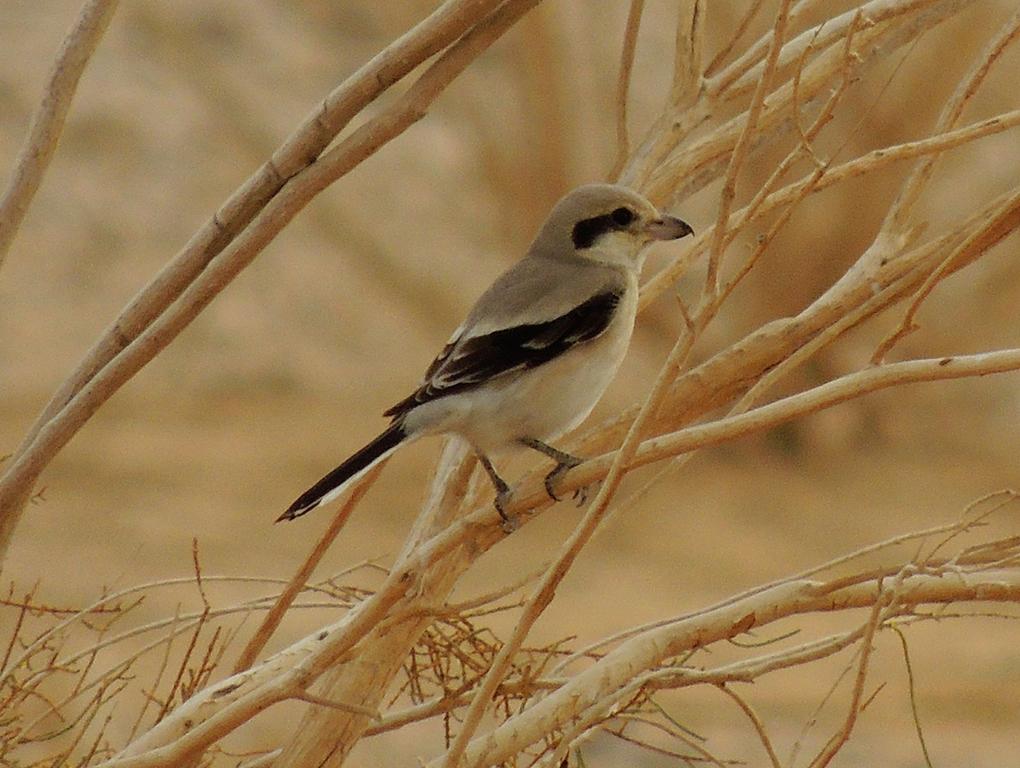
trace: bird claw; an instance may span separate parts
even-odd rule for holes
[[[545,477],[544,484],[545,489],[549,497],[554,501],[558,502],[562,499],[555,493],[555,485],[567,472],[582,463],[582,460],[572,457],[572,461],[562,461]],[[586,498],[586,489],[580,488],[574,491],[573,498],[576,499],[579,492],[584,493]]]
[[[513,495],[509,487],[500,489],[495,498],[494,505],[501,518],[501,527],[506,534],[513,533],[519,526],[519,520],[516,516],[507,514],[505,510]]]
[[[582,507],[587,502],[589,495],[589,490],[590,486],[583,486],[576,488],[572,495],[572,500],[575,501],[578,508]]]
[[[555,502],[559,502],[560,500],[554,490],[554,481],[560,478],[553,478],[556,473],[555,470],[546,476],[544,483],[545,489],[549,498]]]

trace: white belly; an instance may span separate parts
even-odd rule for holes
[[[625,355],[633,329],[637,290],[629,292],[620,304],[610,325],[599,337],[537,367],[504,377],[479,388],[435,400],[417,407],[408,415],[405,425],[409,432],[423,434],[453,432],[461,435],[477,449],[487,454],[504,448],[523,438],[551,441],[577,426],[588,416],[610,383]]]

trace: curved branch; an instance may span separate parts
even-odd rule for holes
[[[1,269],[15,237],[56,150],[79,81],[88,62],[95,51],[117,8],[118,0],[86,0],[76,21],[66,36],[57,55],[43,94],[42,100],[33,116],[29,132],[16,160],[9,184],[0,201],[0,267]]]

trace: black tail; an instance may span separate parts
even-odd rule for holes
[[[278,518],[277,522],[294,519],[303,515],[314,509],[329,498],[335,496],[348,481],[371,466],[398,446],[408,436],[398,421],[393,424],[371,442],[351,456],[340,465],[331,471],[295,500],[287,510]]]

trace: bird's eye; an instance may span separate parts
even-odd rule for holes
[[[624,207],[620,207],[612,211],[611,216],[614,223],[620,226],[627,226],[634,220],[635,216],[634,212],[628,208]]]

